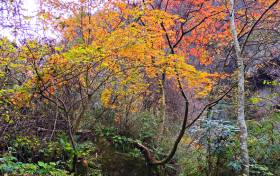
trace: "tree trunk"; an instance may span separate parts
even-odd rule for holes
[[[162,77],[162,79],[160,80],[158,80],[160,89],[161,96],[160,111],[160,115],[158,121],[158,126],[156,140],[158,146],[159,143],[162,139],[162,137],[164,129],[164,125],[166,117],[166,115],[165,110],[166,112],[165,92],[164,85],[166,77],[166,70],[164,70]]]
[[[166,116],[165,110],[166,112],[165,98],[165,94],[164,87],[162,84],[161,89],[161,96],[160,111],[160,115],[158,123],[159,126],[157,131],[157,135],[156,139],[157,143],[161,141],[164,129],[164,125]]]
[[[74,123],[74,127],[72,133],[73,137],[75,135],[78,129],[80,123],[82,119],[83,118],[87,108],[90,102],[92,95],[93,94],[89,94],[87,100],[86,99],[86,104],[84,105],[80,114],[77,119],[75,125]]]
[[[247,135],[248,137],[247,131],[247,127],[245,122],[244,107],[244,97],[245,99],[244,92],[244,59],[243,59],[240,47],[237,36],[237,31],[235,26],[234,17],[234,0],[230,0],[230,7],[231,5],[230,16],[231,28],[233,36],[234,45],[238,63],[238,123],[240,130],[240,155],[241,157],[244,161],[242,165],[242,175],[244,175],[248,176],[249,174],[249,159],[247,145]]]

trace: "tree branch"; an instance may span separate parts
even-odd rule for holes
[[[247,42],[252,32],[258,23],[267,12],[275,5],[279,2],[279,0],[275,0],[262,14],[253,25],[250,30],[241,48],[241,53],[239,54],[242,54],[246,45]]]

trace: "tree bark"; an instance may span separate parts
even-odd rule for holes
[[[248,176],[249,174],[249,158],[247,146],[247,138],[248,138],[246,122],[245,123],[244,104],[244,97],[245,99],[244,92],[244,59],[243,59],[240,47],[238,40],[236,26],[235,28],[234,15],[234,0],[230,0],[230,8],[231,6],[230,15],[230,19],[232,34],[233,36],[234,46],[237,58],[238,66],[238,123],[240,130],[240,155],[243,160],[241,174],[244,175]]]
[[[89,94],[85,105],[83,107],[82,111],[78,117],[75,124],[74,123],[74,127],[72,133],[73,137],[75,135],[78,129],[80,122],[84,116],[86,110],[90,102],[92,95],[93,94]]]
[[[164,87],[165,79],[165,69],[161,80],[159,80],[160,91],[161,95],[160,112],[160,114],[158,122],[158,127],[156,139],[157,143],[157,146],[162,139],[162,137],[164,129],[164,125],[166,117],[166,108],[165,91]]]

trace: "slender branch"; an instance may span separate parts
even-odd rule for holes
[[[185,100],[186,101],[188,101],[188,98],[183,89],[182,83],[179,76],[179,72],[176,68],[177,73],[176,71],[176,75],[179,87],[181,93]]]
[[[200,117],[207,108],[212,107],[218,104],[220,100],[221,101],[233,88],[237,85],[237,83],[236,81],[233,85],[225,94],[213,101],[204,106],[203,110],[202,110],[198,116],[185,128],[187,128],[194,124]]]
[[[179,72],[177,70],[177,79],[179,86],[181,92],[184,98],[186,103],[184,119],[183,122],[182,127],[178,136],[174,144],[173,148],[168,156],[164,159],[160,161],[153,161],[149,164],[158,165],[162,165],[167,163],[174,155],[181,140],[184,135],[186,127],[188,117],[189,107],[189,102],[188,98],[185,93],[183,89],[181,81],[179,76]]]
[[[164,26],[163,22],[161,22],[161,26],[164,31],[165,31],[165,35],[168,42],[168,44],[171,50],[171,54],[175,54],[175,52],[171,42],[168,34],[167,31]]]
[[[162,165],[167,163],[174,155],[177,149],[179,143],[184,134],[186,129],[195,123],[200,117],[203,113],[206,108],[209,107],[215,106],[221,100],[236,86],[237,82],[233,84],[233,85],[226,93],[216,100],[206,105],[198,116],[188,125],[186,125],[188,116],[189,107],[189,103],[186,99],[186,106],[185,115],[182,127],[179,135],[176,140],[172,150],[168,156],[163,160],[159,161],[153,161],[149,164],[158,165]],[[184,93],[183,91],[182,93]],[[180,82],[180,79],[179,80]]]
[[[57,106],[56,114],[55,118],[54,127],[52,131],[52,133],[50,137],[50,143],[51,141],[51,140],[55,131],[56,127],[57,120],[58,116],[58,110],[59,112],[58,104],[55,105],[57,105],[56,108]]]
[[[275,5],[279,2],[279,0],[275,0],[262,14],[253,25],[250,30],[241,48],[241,53],[239,54],[242,54],[246,45],[247,42],[252,32],[258,23],[267,12]]]
[[[212,15],[204,17],[201,21],[190,29],[182,33],[182,34],[178,40],[173,46],[173,48],[177,47],[177,46],[181,41],[185,35],[192,31],[202,24],[205,20],[222,12],[223,11],[219,12],[218,12]]]

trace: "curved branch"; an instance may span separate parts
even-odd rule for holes
[[[197,117],[185,128],[187,128],[194,124],[200,117],[207,108],[212,107],[218,104],[220,100],[222,100],[232,89],[236,86],[238,82],[235,82],[233,85],[225,94],[218,98],[214,101],[205,105],[203,109]]]
[[[182,88],[182,86],[180,78],[178,76],[180,75],[177,75],[177,82],[178,80],[180,90],[186,101],[186,107],[183,124],[179,134],[169,155],[164,159],[160,161],[153,161],[150,154],[150,150],[148,148],[138,142],[134,144],[136,144],[140,147],[144,148],[146,150],[148,157],[150,161],[150,164],[155,165],[163,165],[169,162],[174,155],[181,140],[184,134],[186,129],[192,125],[200,118],[203,113],[208,107],[212,107],[216,105],[221,100],[236,86],[237,82],[235,82],[231,88],[223,95],[212,102],[207,104],[203,109],[199,115],[188,125],[187,126],[187,122],[189,107],[189,102]]]
[[[186,106],[185,115],[182,127],[178,136],[176,140],[172,150],[168,156],[164,159],[160,161],[151,161],[150,164],[155,165],[163,165],[169,162],[174,155],[177,149],[178,145],[182,138],[185,132],[188,115],[189,107],[189,103],[190,102],[186,101]]]

